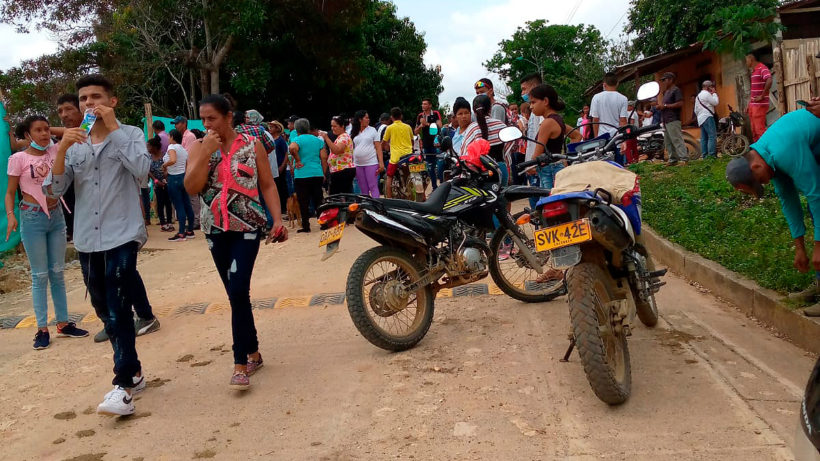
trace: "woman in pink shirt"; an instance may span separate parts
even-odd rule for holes
[[[46,349],[51,343],[47,324],[48,318],[47,288],[50,283],[57,325],[57,337],[88,337],[88,332],[80,329],[68,318],[66,291],[63,273],[66,247],[66,226],[63,212],[58,201],[45,196],[42,190],[43,182],[50,172],[55,160],[57,149],[51,140],[48,121],[42,116],[34,115],[26,118],[17,131],[31,143],[28,148],[11,156],[8,162],[8,187],[5,197],[5,210],[14,210],[15,195],[19,185],[22,195],[20,206],[20,231],[23,245],[31,266],[32,288],[32,298],[38,330],[34,342],[34,349]],[[13,211],[7,211],[8,222],[6,240],[17,227],[18,223]]]

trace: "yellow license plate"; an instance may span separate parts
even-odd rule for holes
[[[591,240],[592,236],[588,218],[568,223],[567,223],[541,230],[535,231],[534,236],[537,251],[541,252],[560,248],[585,242]]]
[[[416,173],[423,172],[427,171],[427,165],[422,163],[418,164],[410,164],[409,167],[409,171],[412,173]]]
[[[341,223],[341,224],[325,230],[321,232],[319,247],[324,246],[330,243],[340,240],[342,237],[345,226],[345,223]]]

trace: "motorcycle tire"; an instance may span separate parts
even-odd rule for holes
[[[684,133],[684,142],[686,146],[689,160],[697,160],[701,158],[702,154],[699,142],[692,136],[687,133]]]
[[[723,141],[720,146],[721,152],[733,158],[740,157],[748,153],[750,146],[749,139],[742,135],[728,135]]]
[[[373,345],[389,351],[403,351],[411,348],[421,341],[431,326],[434,310],[434,295],[429,285],[408,296],[415,297],[415,315],[405,323],[393,321],[393,325],[406,326],[406,331],[398,333],[387,331],[381,320],[389,322],[391,318],[409,310],[405,299],[405,305],[399,308],[394,304],[403,302],[394,296],[392,300],[385,294],[380,298],[375,291],[380,289],[385,291],[399,280],[391,280],[391,274],[396,274],[400,270],[407,275],[402,284],[420,279],[422,270],[410,254],[400,249],[378,246],[365,251],[352,265],[347,281],[346,296],[349,313],[358,331]],[[371,281],[366,279],[371,268],[383,263],[391,263],[397,268]],[[374,306],[373,301],[382,303]]]
[[[514,299],[528,303],[532,303],[547,302],[566,293],[565,284],[561,281],[549,286],[546,290],[538,291],[528,289],[525,281],[522,286],[514,282],[509,280],[501,266],[506,262],[499,259],[500,250],[508,233],[505,229],[500,228],[494,233],[490,243],[491,256],[489,263],[489,272],[494,282],[505,294]],[[535,247],[534,241],[531,238],[524,242],[534,251]],[[536,275],[538,274],[533,270]]]
[[[582,262],[570,270],[567,276],[570,317],[574,336],[588,382],[599,399],[610,405],[617,405],[626,401],[631,394],[631,368],[628,347],[624,333],[617,334],[612,324],[609,303],[612,298],[612,279],[599,265],[588,262]]]
[[[639,294],[634,286],[631,286],[632,294],[635,301],[637,315],[642,323],[646,326],[651,328],[657,325],[659,316],[656,299],[654,294],[650,294],[650,301],[641,301]],[[637,252],[646,258],[647,262],[647,272],[655,272],[655,265],[645,248],[638,244],[636,247]]]

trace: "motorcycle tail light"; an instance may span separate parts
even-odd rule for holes
[[[338,217],[339,209],[337,208],[332,208],[326,210],[322,212],[318,219],[318,224],[322,225],[328,222],[337,218]]]
[[[559,201],[549,203],[543,206],[541,211],[543,217],[547,218],[559,216],[568,213],[568,209],[565,203]]]
[[[360,207],[359,203],[353,203],[348,206],[348,211],[352,213],[354,213],[358,211]]]

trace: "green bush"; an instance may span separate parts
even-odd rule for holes
[[[725,169],[728,159],[695,161],[684,167],[668,167],[658,164],[640,163],[630,168],[640,176],[643,204],[643,220],[665,238],[747,277],[765,287],[784,293],[805,288],[813,279],[813,273],[802,274],[792,267],[794,252],[793,241],[772,186],[767,186],[764,198],[759,201],[734,190],[725,178]],[[806,212],[807,230],[806,241],[812,242],[812,227]]]

